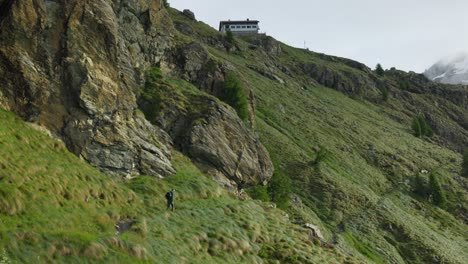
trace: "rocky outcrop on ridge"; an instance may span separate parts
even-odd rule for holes
[[[232,109],[209,98],[204,98],[213,106],[204,111],[196,123],[188,118],[183,128],[178,130],[180,134],[173,134],[176,146],[190,157],[200,166],[202,170],[211,175],[223,186],[230,188],[236,187],[240,188],[266,182],[270,179],[273,174],[273,165],[267,151],[256,136],[249,130],[237,116],[236,112]],[[181,125],[179,123],[169,125],[174,126]],[[176,131],[173,129],[167,129],[171,131]]]

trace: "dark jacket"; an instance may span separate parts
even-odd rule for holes
[[[165,196],[168,202],[172,202],[174,199],[174,193],[172,191],[168,191],[170,192],[167,192]]]

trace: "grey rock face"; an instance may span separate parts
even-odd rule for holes
[[[376,100],[380,95],[378,87],[384,85],[377,80],[371,78],[367,75],[354,73],[352,72],[336,71],[328,67],[317,64],[310,63],[306,64],[300,64],[299,69],[320,84],[344,93],[351,96],[361,96],[370,100]]]
[[[278,82],[282,84],[285,84],[285,81],[276,75],[272,73],[262,69],[258,67],[249,65],[248,68],[260,74],[261,75],[266,77],[270,79]]]
[[[181,22],[175,22],[174,25],[177,30],[182,33],[186,35],[190,35],[194,34],[194,32],[191,26],[185,23]]]
[[[171,136],[174,147],[191,158],[200,169],[210,175],[223,186],[234,189],[261,183],[270,179],[274,169],[268,153],[253,132],[249,129],[237,115],[236,111],[229,106],[221,102],[211,95],[190,90],[181,89],[161,83],[156,90],[158,98],[169,98],[165,101],[148,101],[144,98],[140,98],[139,103],[145,110],[144,105],[153,104],[152,110],[155,114],[148,113],[148,116],[153,116],[152,122],[162,128]]]
[[[218,105],[210,112],[205,121],[199,124],[193,124],[187,131],[185,144],[187,147],[185,150],[194,160],[206,167],[207,171],[211,171],[220,182],[228,186],[236,184],[238,188],[248,185],[257,184],[269,180],[273,173],[273,166],[266,150],[256,137],[246,128],[233,110],[229,109],[222,105]]]
[[[61,137],[70,149],[90,163],[110,175],[127,176],[146,174],[161,177],[175,172],[170,163],[170,139],[165,133],[157,130],[140,115],[136,114],[136,93],[142,82],[141,73],[151,65],[156,64],[171,45],[172,24],[159,0],[125,1],[56,1],[25,0],[18,4],[11,5],[8,10],[2,10],[0,20],[0,106],[17,113],[27,120],[41,124]],[[9,1],[2,1],[2,7]]]
[[[172,57],[169,58],[169,61],[177,67],[178,73],[184,79],[188,81],[197,81],[199,73],[205,66],[209,59],[209,54],[205,47],[197,42],[192,42],[192,43],[179,47],[172,53]]]
[[[200,42],[191,42],[193,43],[179,47],[169,54],[166,60],[175,70],[175,74],[179,75],[182,78],[189,82],[195,83],[200,89],[214,96],[219,96],[223,90],[222,86],[225,78],[225,74],[230,70],[230,65],[222,65],[210,59],[209,54],[205,47]]]
[[[146,120],[137,114],[125,116],[116,113],[111,115],[104,115],[91,119],[85,115],[80,119],[74,119],[69,121],[64,129],[65,134],[68,136],[66,143],[72,151],[109,175],[131,177],[138,175],[151,175],[155,177],[161,177],[175,172],[170,163],[170,152],[169,147],[171,143],[170,137],[165,133],[154,127]]]
[[[213,176],[223,186],[229,188],[248,186],[260,183],[269,180],[273,174],[274,169],[268,153],[259,140],[243,123],[232,108],[226,106],[209,97],[197,98],[211,107],[197,113],[175,108],[164,109],[158,122],[173,138],[175,147],[182,151],[194,160],[202,170]]]
[[[259,36],[254,36],[248,40],[250,43],[254,45],[262,48],[267,54],[274,55],[279,55],[282,51],[280,44],[276,40],[269,36],[261,35],[257,35]]]

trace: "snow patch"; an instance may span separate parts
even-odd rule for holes
[[[438,76],[432,78],[433,81],[439,79],[444,78],[447,74],[447,72],[444,72],[444,73]]]

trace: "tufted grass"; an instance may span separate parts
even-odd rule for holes
[[[268,54],[260,48],[251,49],[248,42],[252,37],[245,37],[237,41],[241,51],[229,53],[219,47],[205,44],[211,58],[221,63],[225,62],[234,66],[237,76],[255,93],[256,107],[256,125],[255,130],[277,164],[274,168],[292,179],[294,193],[300,197],[302,203],[295,204],[288,210],[294,221],[313,223],[320,226],[329,242],[335,233],[338,244],[338,249],[344,253],[359,256],[376,263],[433,263],[434,258],[447,263],[464,263],[468,258],[467,227],[465,223],[468,201],[467,182],[460,174],[462,155],[436,144],[441,138],[422,139],[412,136],[411,121],[415,113],[408,111],[402,103],[390,95],[385,102],[373,103],[363,100],[360,94],[350,97],[329,88],[321,86],[309,77],[297,71],[297,65],[311,63],[327,69],[342,77],[348,74],[366,76],[364,72],[349,66],[349,61],[292,47],[278,43],[283,52],[278,55]],[[435,207],[430,202],[415,195],[413,183],[415,177],[421,170],[436,171],[440,176],[441,183],[450,203],[445,211]],[[267,70],[284,80],[285,84],[269,79],[251,70],[246,66],[253,66]],[[423,104],[434,102],[431,94],[412,94],[412,99]],[[329,152],[328,157],[318,165],[314,163],[322,146]],[[205,27],[202,34],[193,33],[193,39],[183,35],[184,41],[196,41],[206,43],[205,39],[198,36],[207,34]],[[378,90],[366,89],[375,98],[382,97]],[[372,76],[381,80],[398,83],[394,78]],[[287,67],[293,76],[288,75],[280,70],[277,65]],[[179,20],[192,26],[191,22],[179,16]],[[266,246],[261,252],[272,252]],[[456,105],[446,102],[451,107],[458,109]],[[217,35],[216,30],[212,28],[212,34]],[[448,120],[448,125],[454,125]]]
[[[346,258],[338,252],[313,245],[306,230],[290,223],[284,212],[273,208],[269,203],[240,199],[224,190],[210,178],[204,175],[182,154],[174,152],[173,163],[178,173],[161,181],[145,175],[126,182],[117,181],[102,174],[66,150],[63,144],[33,129],[12,114],[0,109],[0,220],[0,248],[5,250],[1,256],[10,261],[21,263],[218,263],[262,263],[275,260],[287,260],[291,263],[339,263]],[[164,193],[172,188],[176,189],[176,211],[166,211]],[[114,226],[118,221],[136,221],[125,233],[117,234]],[[353,263],[360,263],[355,257]]]

